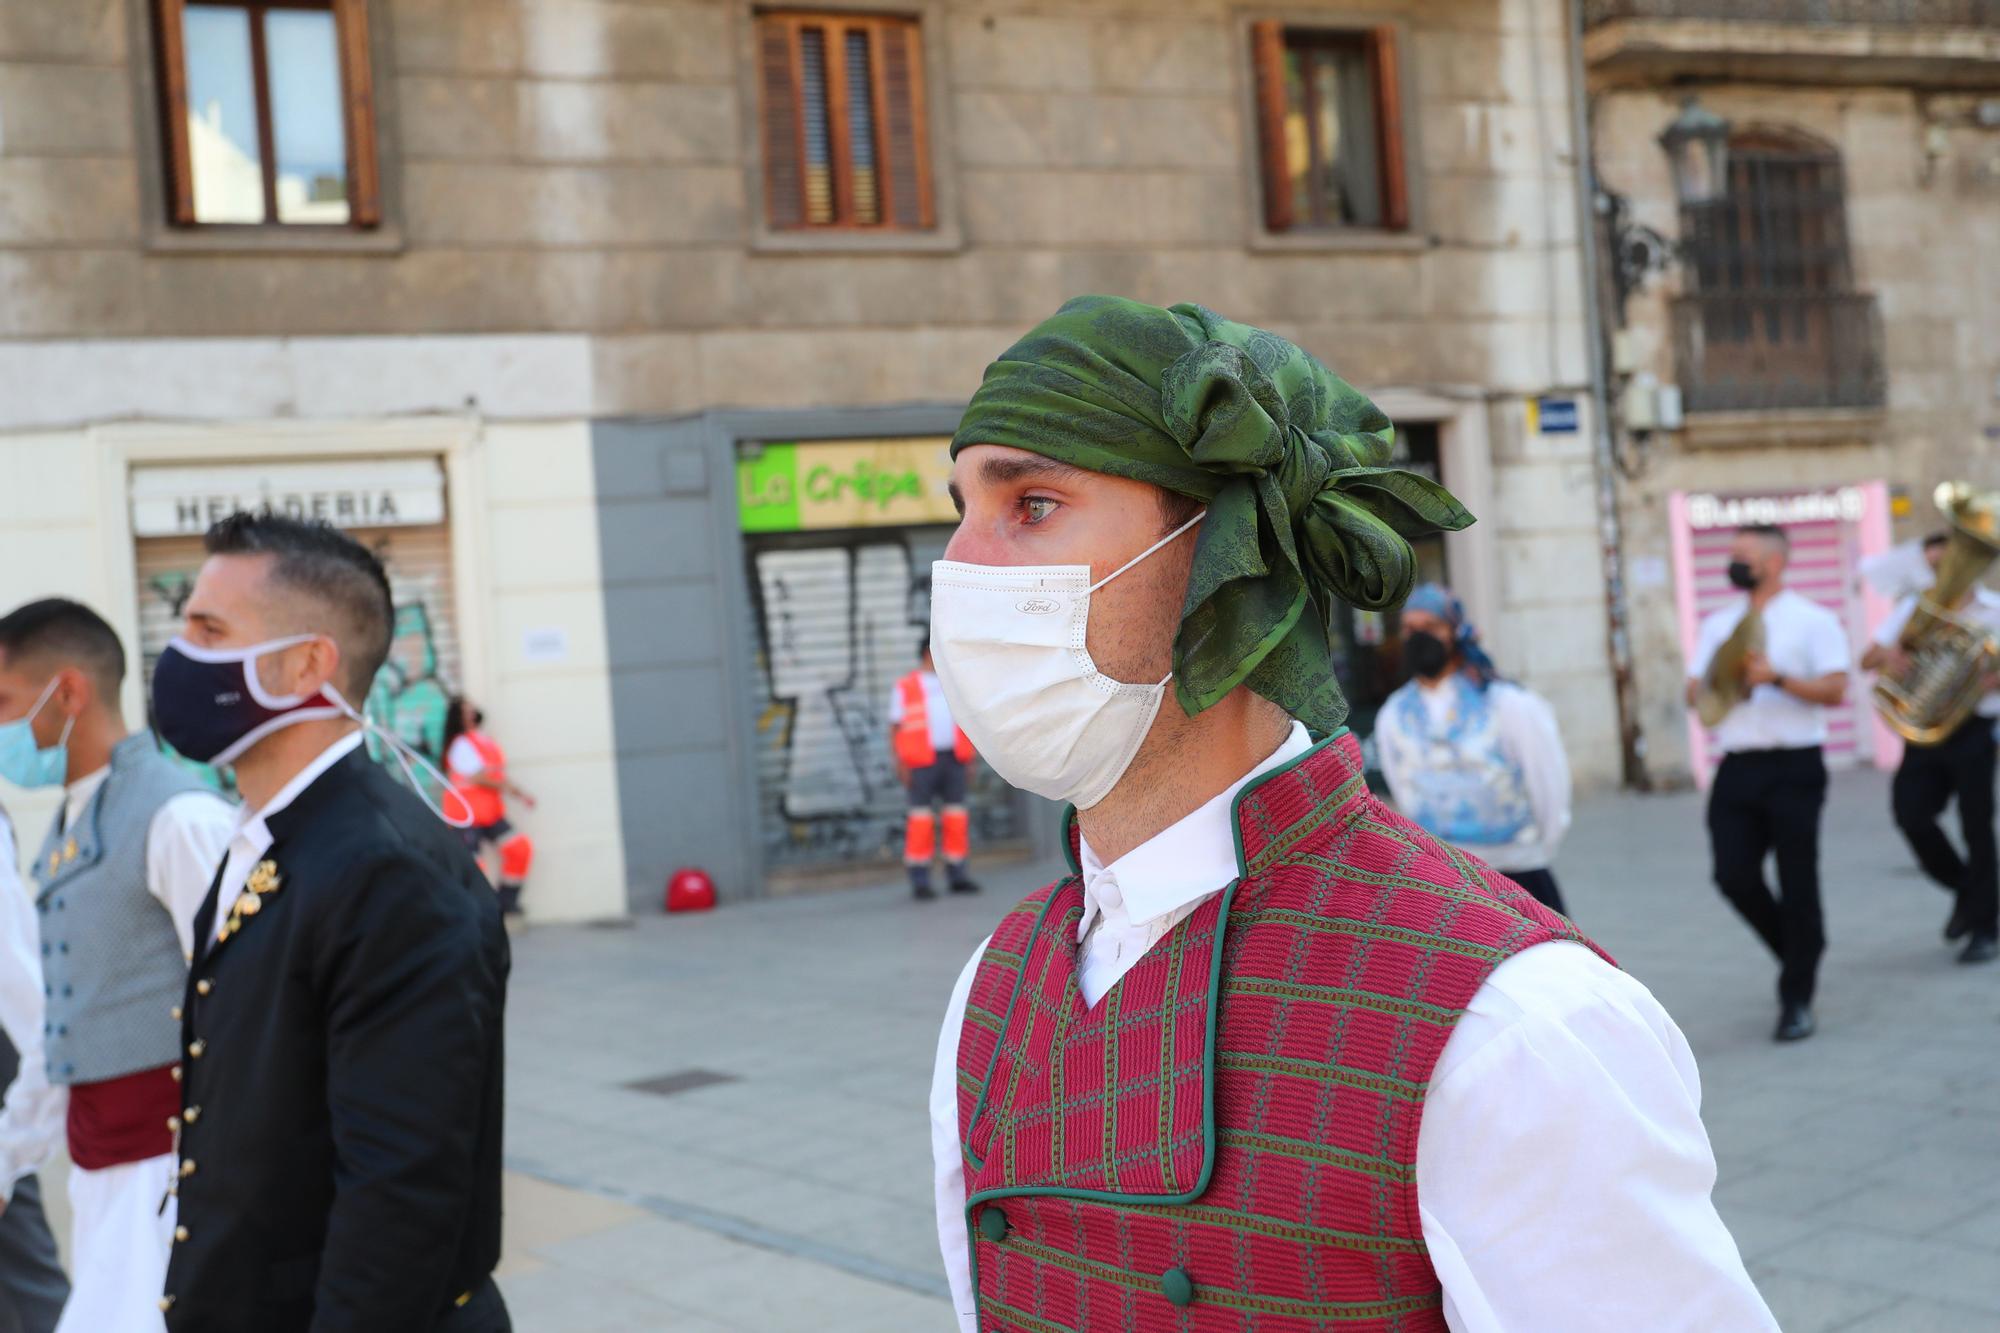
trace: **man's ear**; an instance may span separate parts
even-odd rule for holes
[[[339,645],[331,635],[323,635],[310,642],[308,658],[310,676],[306,688],[307,692],[316,691],[329,683],[344,696],[345,692],[341,676],[341,661]]]
[[[66,717],[76,717],[87,711],[98,696],[95,681],[85,672],[74,666],[63,666],[55,674],[56,684],[50,701],[54,708]]]

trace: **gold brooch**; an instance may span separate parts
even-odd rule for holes
[[[233,903],[223,929],[224,938],[239,932],[245,917],[253,916],[261,910],[261,897],[278,891],[283,884],[275,861],[267,859],[256,864],[248,878],[245,889]]]
[[[77,845],[74,839],[68,839],[62,851],[62,859],[65,863],[75,860],[79,854]]]

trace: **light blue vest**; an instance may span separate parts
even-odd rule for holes
[[[1458,845],[1492,847],[1510,844],[1533,823],[1534,815],[1520,763],[1502,747],[1492,699],[1460,674],[1445,687],[1453,691],[1450,708],[1441,725],[1435,727],[1414,679],[1400,688],[1384,703],[1383,712],[1393,711],[1406,738],[1384,741],[1409,748],[1397,757],[1415,793],[1414,808],[1404,813],[1434,836]]]
[[[180,1027],[171,1015],[184,990],[187,965],[169,910],[147,890],[147,839],[154,815],[173,796],[206,789],[199,779],[160,752],[151,733],[141,732],[122,740],[113,750],[108,774],[72,825],[64,828],[60,813],[30,870],[36,885],[46,1002],[45,1047],[49,1082],[64,1085],[98,1082],[176,1062]]]

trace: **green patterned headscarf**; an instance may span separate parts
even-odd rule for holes
[[[1328,626],[1336,602],[1367,609],[1394,608],[1409,593],[1416,573],[1409,538],[1468,526],[1474,519],[1444,488],[1418,474],[1384,466],[1393,447],[1394,427],[1371,402],[1294,343],[1188,303],[1164,309],[1114,297],[1084,296],[1070,301],[991,364],[956,431],[952,453],[977,444],[1005,445],[1093,471],[1149,482],[1206,504],[1173,656],[1176,696],[1189,716],[1204,710],[1244,683],[1320,733],[1338,729],[1348,710],[1333,669]]]

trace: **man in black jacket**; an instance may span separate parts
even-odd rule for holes
[[[494,895],[440,815],[368,757],[356,707],[386,656],[394,614],[381,564],[356,542],[323,524],[239,513],[212,527],[183,628],[154,671],[153,698],[160,734],[185,756],[234,767],[245,815],[194,928],[195,952],[184,1002],[178,1225],[162,1308],[174,1333],[503,1333],[510,1320],[490,1273],[499,1256],[503,1005],[509,950]]]

